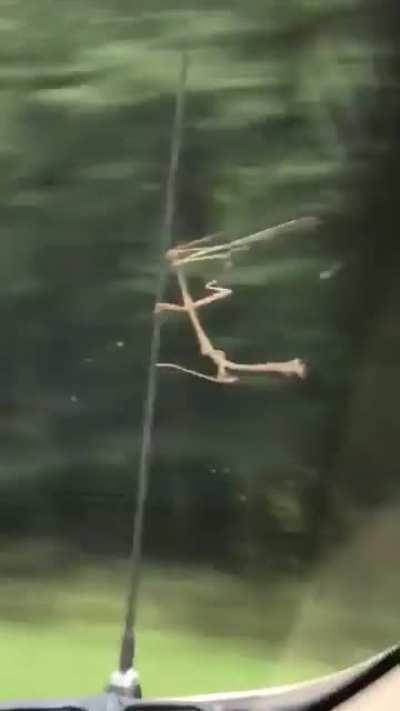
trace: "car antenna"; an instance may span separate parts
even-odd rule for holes
[[[138,698],[142,697],[139,675],[134,665],[135,661],[136,644],[135,629],[137,614],[138,593],[140,581],[144,519],[148,487],[150,455],[157,381],[157,364],[160,347],[160,319],[154,318],[150,349],[148,374],[143,416],[143,426],[138,471],[136,504],[133,518],[132,543],[129,565],[126,610],[120,649],[118,669],[112,673],[107,690],[127,698]],[[169,166],[166,184],[164,213],[161,226],[160,257],[156,295],[156,304],[163,300],[167,277],[164,255],[171,245],[175,208],[175,190],[182,142],[185,94],[188,64],[187,54],[183,51],[178,87],[176,92],[175,111],[172,129]]]

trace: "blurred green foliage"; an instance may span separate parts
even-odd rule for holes
[[[365,511],[397,496],[398,311],[397,201],[395,191],[398,163],[392,140],[399,115],[393,18],[372,3],[353,0],[249,0],[245,1],[111,0],[0,0],[0,210],[1,370],[0,529],[3,543],[49,538],[75,549],[119,557],[128,551],[159,246],[159,238],[175,93],[182,49],[188,50],[190,59],[183,150],[176,196],[175,241],[221,230],[230,238],[300,215],[320,215],[322,228],[239,254],[220,280],[235,289],[231,301],[209,308],[204,318],[211,336],[236,360],[257,361],[302,357],[311,365],[305,383],[249,378],[236,388],[220,387],[165,370],[160,376],[145,547],[145,555],[155,559],[205,563],[243,574],[304,576],[327,549],[351,533],[354,511]],[[185,320],[169,319],[162,328],[162,357],[192,367],[203,367]],[[66,565],[66,558],[49,557],[49,571]]]

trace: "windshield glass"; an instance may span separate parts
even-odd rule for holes
[[[149,423],[150,482],[146,502],[135,661],[145,696],[239,690],[298,681],[358,662],[396,641],[398,612],[398,475],[399,297],[396,196],[399,159],[394,138],[398,125],[395,16],[385,4],[352,0],[230,1],[110,0],[0,0],[1,68],[0,157],[2,346],[1,350],[0,613],[1,698],[81,694],[100,691],[117,665],[124,610],[149,368],[157,376],[154,427]],[[183,51],[188,61],[176,183],[165,206],[175,108]],[[160,263],[166,271],[166,287],[155,304]],[[160,349],[149,353],[154,322],[160,326]],[[175,213],[170,234],[163,227],[169,211]]]

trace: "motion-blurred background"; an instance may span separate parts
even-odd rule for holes
[[[0,697],[74,694],[101,690],[116,665],[131,529],[171,127],[182,49],[189,53],[185,124],[177,190],[174,242],[220,231],[229,239],[296,217],[312,215],[322,218],[322,226],[235,254],[232,266],[216,276],[234,291],[232,298],[203,310],[205,329],[234,361],[255,362],[303,357],[310,366],[305,382],[253,376],[237,386],[221,386],[168,370],[160,372],[146,528],[137,658],[146,695],[238,689],[294,681],[359,660],[395,641],[399,634],[399,419],[400,371],[398,201],[400,153],[397,138],[400,115],[397,2],[378,0],[0,0],[0,287],[1,291],[0,448]],[[206,372],[188,323],[179,314],[162,323],[162,359]],[[200,272],[190,284],[201,293]],[[168,296],[178,298],[172,279]]]

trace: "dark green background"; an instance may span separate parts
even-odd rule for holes
[[[158,1],[62,0],[0,1],[0,223],[1,357],[0,537],[4,549],[45,539],[57,546],[57,556],[39,556],[35,564],[51,573],[89,553],[112,561],[128,554],[130,537],[170,139],[181,49],[188,49],[190,59],[182,153],[176,195],[175,242],[221,230],[231,238],[301,215],[319,215],[321,227],[237,254],[232,268],[220,275],[220,281],[235,290],[232,298],[203,311],[207,330],[232,359],[250,362],[301,357],[310,365],[305,382],[246,376],[239,386],[219,386],[168,370],[160,372],[145,539],[145,560],[212,566],[244,576],[280,576],[304,579],[355,536],[360,526],[395,507],[399,496],[399,251],[398,247],[399,89],[396,4],[334,0]],[[180,316],[167,319],[162,328],[162,359],[205,370],[187,322]],[[383,575],[394,598],[392,532],[377,544],[376,559],[388,556]],[[178,296],[171,280],[168,295]],[[351,579],[352,563],[342,577]]]

